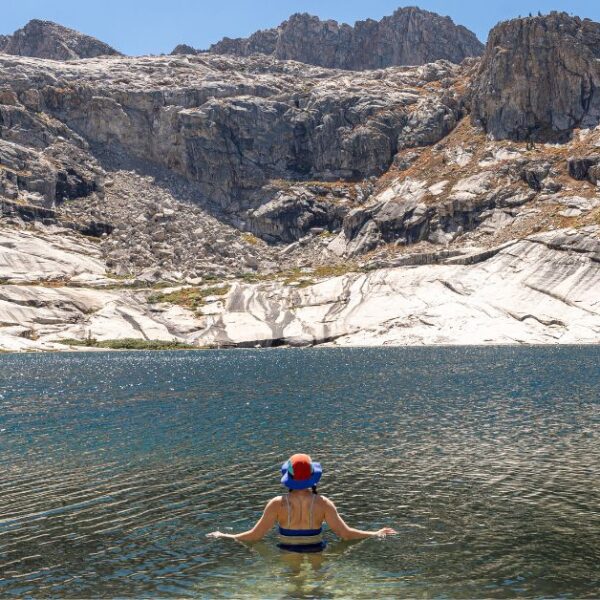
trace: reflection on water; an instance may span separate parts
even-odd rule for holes
[[[380,349],[0,356],[0,596],[114,597],[118,596],[320,598],[353,597],[596,597],[600,595],[600,400],[600,348]],[[305,556],[278,551],[273,537],[252,546],[204,537],[216,528],[240,531],[252,524],[269,498],[278,492],[278,466],[294,451],[307,451],[324,464],[321,491],[331,497],[351,523],[369,529],[389,525],[401,531],[398,537],[349,543],[331,540],[323,555]]]

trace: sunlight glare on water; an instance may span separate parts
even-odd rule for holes
[[[555,348],[464,348],[340,349],[21,355],[0,356],[0,597],[267,597],[271,598],[478,597],[600,597],[600,347]],[[211,530],[239,531],[252,526],[269,498],[281,492],[277,474],[282,461],[295,451],[309,452],[325,469],[320,491],[332,498],[351,525],[375,529],[389,524],[401,532],[394,538],[339,543],[329,531],[330,544],[322,556],[292,556],[276,549],[273,535],[253,546],[204,537]]]

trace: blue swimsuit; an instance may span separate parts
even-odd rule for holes
[[[309,512],[309,529],[290,529],[291,513],[291,509],[289,501],[289,494],[285,494],[288,515],[287,524],[287,528],[279,527],[279,540],[278,547],[284,550],[295,552],[320,552],[325,548],[326,543],[323,539],[322,530],[322,526],[315,530],[313,522],[313,517],[314,501],[317,494],[313,494]]]

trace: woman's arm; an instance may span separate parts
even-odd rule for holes
[[[384,537],[387,535],[392,535],[397,533],[394,529],[387,527],[381,529],[377,531],[365,531],[356,529],[348,526],[339,514],[333,502],[324,497],[321,497],[325,503],[325,518],[326,522],[336,535],[345,540],[353,540],[362,539],[370,537]]]
[[[207,537],[216,538],[227,538],[242,541],[257,541],[263,538],[266,533],[272,528],[276,521],[278,509],[281,499],[279,496],[269,501],[261,517],[251,530],[237,534],[228,534],[217,531],[207,534]]]

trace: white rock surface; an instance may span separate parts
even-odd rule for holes
[[[600,269],[598,240],[590,237],[592,250],[583,252],[584,242],[579,239],[577,248],[551,247],[558,241],[551,235],[512,243],[490,258],[474,265],[449,264],[379,270],[368,274],[355,274],[334,278],[305,289],[294,290],[274,284],[259,286],[237,286],[231,292],[220,314],[208,317],[208,326],[196,339],[203,344],[240,345],[268,344],[272,341],[295,345],[322,343],[333,345],[384,345],[425,344],[600,343]]]
[[[97,245],[78,235],[72,235],[64,231],[53,234],[47,232],[22,230],[2,227],[0,231],[0,281],[25,282],[70,279],[76,276],[95,277],[103,277],[107,271]]]
[[[2,228],[0,232],[0,277],[5,283],[0,286],[0,350],[13,351],[52,350],[65,350],[69,347],[56,341],[69,338],[106,340],[130,338],[150,340],[185,341],[186,332],[199,329],[199,321],[188,311],[178,306],[159,311],[147,302],[147,293],[135,293],[125,288],[112,290],[103,289],[107,284],[117,285],[118,281],[105,278],[106,269],[95,244],[78,235],[67,232],[53,233]]]
[[[0,351],[65,350],[70,348],[56,342],[67,338],[107,340],[128,338],[192,342],[201,346],[342,345],[522,344],[600,343],[600,227],[592,226],[577,230],[560,230],[509,243],[495,250],[448,258],[445,263],[382,269],[327,279],[305,288],[276,282],[257,284],[234,283],[226,297],[208,303],[201,317],[179,306],[148,303],[149,290],[103,289],[103,265],[84,238],[29,232],[15,237],[9,232],[3,231],[3,248],[11,251],[11,263],[4,256],[3,275],[11,281],[26,276],[25,266],[33,255],[32,281],[0,284]],[[89,267],[100,279],[90,279],[86,287],[76,273]],[[68,279],[57,287],[42,282],[59,272]]]

